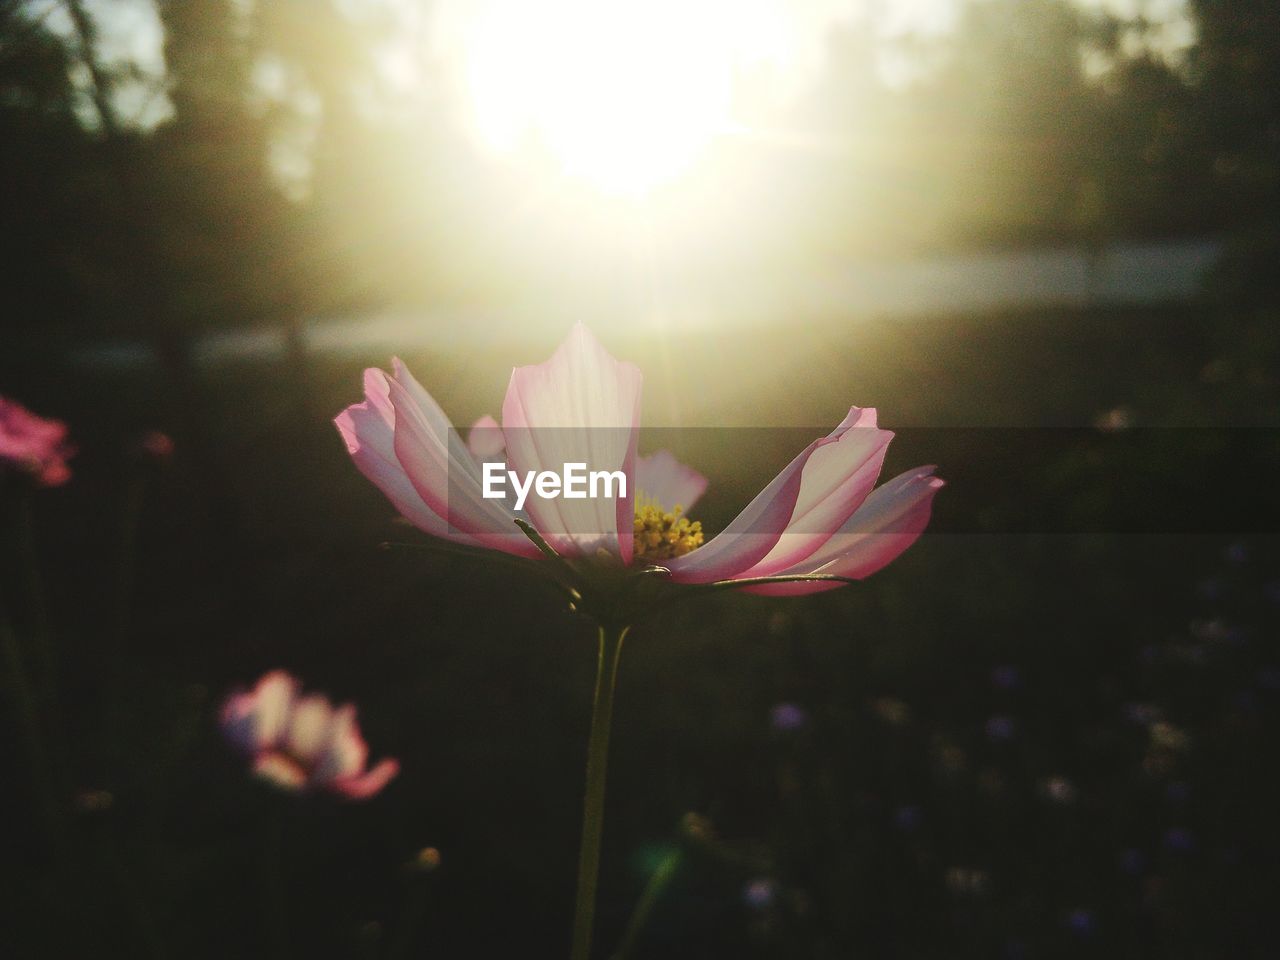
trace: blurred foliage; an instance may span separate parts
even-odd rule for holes
[[[104,63],[96,51],[92,17],[82,12],[71,35],[55,31],[35,3],[7,2],[0,20],[0,132],[5,140],[6,224],[0,283],[12,324],[46,330],[70,324],[175,343],[195,332],[226,326],[295,324],[316,314],[396,303],[437,304],[523,282],[555,266],[537,258],[548,241],[511,214],[525,202],[467,142],[445,102],[447,79],[430,74],[418,96],[391,89],[381,66],[388,37],[403,27],[393,5],[287,1],[248,5],[216,0],[206,3],[159,2],[167,73],[155,85],[173,111],[156,126],[125,116],[112,92],[132,78],[130,64]],[[971,0],[953,31],[902,52],[919,69],[904,89],[886,87],[872,68],[876,44],[855,25],[832,32],[821,81],[790,113],[795,135],[819,147],[772,158],[787,186],[769,201],[772,219],[735,253],[708,249],[689,256],[763,262],[994,244],[1071,241],[1096,250],[1115,239],[1245,231],[1256,262],[1272,239],[1277,180],[1274,24],[1271,4],[1193,3],[1200,38],[1182,61],[1172,62],[1145,39],[1153,25],[1082,10],[1062,0]]]
[[[812,340],[781,329],[760,336],[777,378],[730,393],[748,345],[689,336],[671,387],[697,420],[736,407],[742,430],[705,431],[686,457],[713,477],[701,515],[720,525],[814,432],[749,427],[831,422],[855,382],[904,421],[952,428],[898,432],[888,473],[936,455],[949,481],[930,537],[860,587],[793,601],[732,595],[673,607],[632,631],[620,681],[601,904],[600,948],[615,944],[663,851],[682,843],[684,861],[637,936],[633,957],[1030,956],[1243,954],[1270,934],[1265,898],[1276,882],[1276,787],[1264,762],[1280,713],[1275,638],[1280,612],[1280,557],[1274,535],[1230,536],[1207,479],[1226,473],[1232,506],[1259,503],[1272,473],[1231,474],[1240,461],[1218,448],[1248,431],[1177,430],[1110,435],[1061,430],[1131,389],[1136,373],[1124,347],[1137,334],[1145,345],[1144,380],[1187,379],[1204,347],[1203,314],[1154,311],[962,318],[854,328],[806,317]],[[211,511],[209,478],[182,435],[167,465],[137,456],[137,429],[171,415],[164,377],[86,371],[50,384],[42,371],[6,369],[4,379],[68,417],[81,447],[74,483],[35,500],[57,686],[38,701],[51,735],[67,850],[51,861],[27,776],[2,798],[6,833],[1,912],[16,955],[272,956],[281,910],[296,954],[385,957],[405,937],[412,954],[561,956],[567,942],[594,637],[538,579],[429,550],[429,540],[393,520],[387,502],[352,468],[327,420],[297,415],[287,363],[209,369],[201,379],[224,504]],[[373,754],[401,757],[403,776],[367,805],[273,796],[218,739],[214,717],[224,690],[282,664],[334,697],[356,701]],[[499,344],[462,358],[426,351],[405,359],[459,421],[492,407],[520,350]],[[44,662],[16,558],[4,540],[0,588],[34,667]],[[316,362],[317,409],[330,412],[352,398],[364,357]],[[639,337],[617,345],[662,393],[661,347]],[[275,904],[263,872],[281,819],[287,903]],[[717,349],[722,361],[709,389],[689,368]],[[425,877],[413,865],[426,845],[440,849],[441,867]],[[676,826],[689,810],[708,821],[689,839]],[[136,577],[120,577],[135,520]],[[1169,524],[1121,528],[1117,518],[1154,516]],[[378,550],[388,540],[427,549]]]

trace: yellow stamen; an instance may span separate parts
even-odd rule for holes
[[[664,511],[660,505],[645,497],[637,497],[634,525],[634,549],[635,559],[649,562],[658,562],[685,555],[703,544],[704,538],[700,521],[690,521],[682,515],[683,507],[678,505],[671,511]]]

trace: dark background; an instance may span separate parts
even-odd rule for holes
[[[633,947],[635,957],[1271,956],[1279,797],[1272,770],[1280,693],[1280,563],[1273,512],[1277,425],[1275,239],[1280,220],[1280,7],[1273,3],[1191,2],[1198,41],[1177,64],[1116,39],[1149,25],[1079,13],[1061,3],[973,3],[935,72],[888,98],[896,126],[860,159],[795,160],[794,207],[762,242],[683,264],[691,285],[771,269],[785,280],[831,258],[890,247],[898,257],[1053,243],[1100,251],[1123,241],[1213,236],[1225,252],[1194,301],[865,317],[806,307],[770,323],[729,315],[717,327],[655,334],[641,324],[597,329],[611,352],[646,371],[646,422],[728,427],[678,453],[712,478],[700,516],[719,527],[795,453],[794,427],[828,430],[852,403],[879,407],[882,425],[900,428],[885,474],[930,461],[951,484],[938,496],[932,534],[863,585],[796,601],[722,594],[657,612],[626,641],[611,767],[596,954],[609,955],[655,865],[678,848],[683,858]],[[18,734],[19,698],[7,663],[0,938],[6,956],[564,956],[568,944],[595,637],[535,575],[384,541],[429,546],[353,468],[329,420],[359,396],[359,371],[387,357],[306,350],[309,320],[394,308],[496,311],[545,299],[544,277],[457,195],[466,149],[448,135],[361,116],[350,93],[382,23],[327,4],[260,4],[250,33],[233,31],[229,4],[160,2],[174,116],[148,129],[118,118],[106,92],[127,78],[93,57],[93,10],[67,35],[14,2],[0,4],[0,392],[68,423],[78,450],[66,488],[30,492],[16,473],[4,476],[3,602],[35,686],[43,752],[33,755]],[[221,697],[277,665],[358,708],[373,757],[400,757],[401,776],[364,804],[279,794],[252,780],[215,728]],[[498,408],[511,365],[545,360],[570,322],[458,344],[440,319],[441,347],[403,349],[404,360],[460,426]],[[288,197],[262,161],[279,116],[248,107],[247,66],[266,49],[288,58],[328,106],[308,196]],[[796,120],[838,137],[859,74],[855,37],[833,36],[826,80]],[[271,356],[201,361],[201,336],[241,328],[280,328],[285,348]],[[609,273],[585,256],[565,301],[596,303]],[[1112,72],[1090,80],[1068,55],[1083,43],[1113,51]],[[159,464],[138,451],[140,435],[158,427],[175,438],[173,460]],[[883,209],[849,200],[848,183],[876,176]],[[107,363],[107,344],[141,349],[145,363]],[[770,723],[779,703],[804,711],[797,730]],[[427,845],[443,856],[431,873],[412,866]],[[433,188],[401,200],[415,176]]]

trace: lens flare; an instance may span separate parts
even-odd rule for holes
[[[559,0],[537,5],[511,0],[493,0],[475,7],[461,26],[461,74],[474,132],[481,143],[497,155],[519,154],[552,162],[562,173],[588,181],[609,194],[640,194],[686,171],[716,138],[734,129],[734,77],[762,61],[777,60],[781,32],[770,4],[731,5],[723,2],[687,4],[672,0],[636,4],[605,0]]]

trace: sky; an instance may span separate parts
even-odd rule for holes
[[[597,29],[610,21],[597,12],[609,9],[630,20],[623,29],[622,45],[606,52],[608,58],[625,53],[626,31],[643,30],[645,18],[668,17],[652,31],[665,56],[682,58],[676,66],[704,92],[703,114],[711,115],[728,95],[709,80],[721,57],[724,77],[745,66],[755,73],[756,86],[783,105],[805,90],[820,73],[832,28],[869,29],[880,41],[875,68],[887,85],[908,84],[920,67],[891,42],[908,37],[939,37],[954,27],[964,0],[681,0],[648,0],[643,4],[602,0],[476,0],[362,0],[384,4],[400,16],[405,29],[388,44],[381,61],[391,88],[424,95],[432,83],[429,71],[443,64],[453,83],[476,94],[469,105],[480,139],[500,139],[511,132],[501,128],[522,123],[519,101],[573,93],[580,72],[561,71],[575,83],[554,84],[555,65],[574,51],[573,25],[595,16]],[[127,121],[148,128],[166,119],[173,111],[164,90],[163,31],[152,0],[84,0],[99,29],[98,54],[109,65],[132,65],[139,79],[123,82],[115,95],[116,112]],[[1184,0],[1075,0],[1081,7],[1131,17],[1142,15],[1157,25],[1147,40],[1158,52],[1175,59],[1194,39]],[[62,0],[28,0],[29,15],[65,35],[75,34]],[[630,97],[642,108],[650,87],[616,82],[627,70],[605,61],[615,71],[610,97]],[[550,70],[546,89],[521,90],[526,78]],[[669,49],[672,35],[695,30],[691,43]],[[81,107],[85,123],[97,122],[87,91]],[[91,81],[82,67],[72,77],[86,92]],[[555,133],[555,118],[543,110],[539,119]],[[696,103],[689,103],[690,123],[699,122]],[[632,54],[639,68],[648,63],[642,54]],[[668,105],[685,103],[673,90]],[[527,42],[534,35],[546,50]]]

